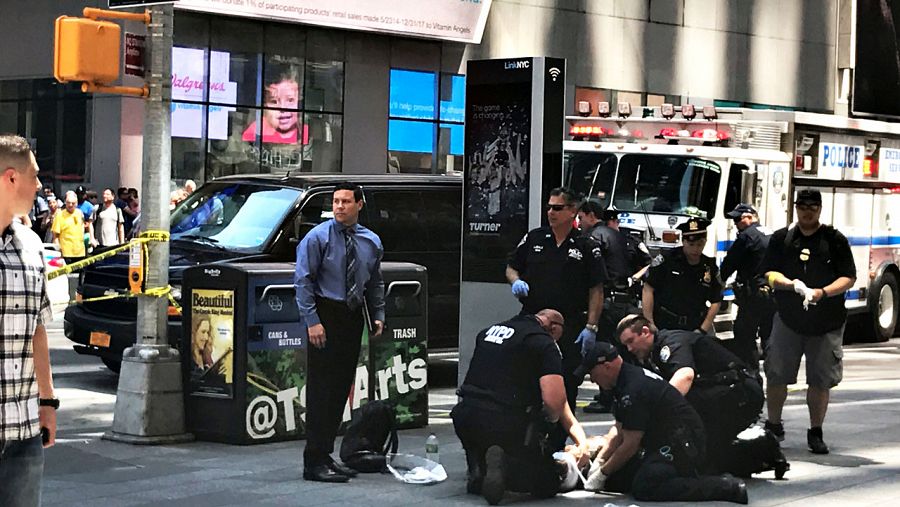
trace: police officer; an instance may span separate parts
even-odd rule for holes
[[[734,339],[722,343],[739,357],[753,370],[758,370],[758,351],[756,341],[758,335],[764,348],[770,335],[774,308],[769,289],[765,282],[764,276],[759,270],[770,236],[759,224],[757,209],[748,204],[741,203],[725,215],[733,220],[739,232],[735,241],[728,251],[721,265],[721,280],[727,280],[733,273],[737,273],[734,285],[735,302],[739,308],[737,317],[734,323]]]
[[[601,387],[614,393],[615,424],[607,435],[596,462],[600,464],[599,479],[593,474],[587,483],[601,482],[600,490],[625,493],[630,491],[636,499],[650,501],[687,501],[722,500],[745,504],[749,502],[745,482],[728,475],[700,475],[698,470],[704,459],[706,444],[706,437],[703,424],[698,414],[677,390],[654,373],[623,361],[613,346],[604,342],[597,342],[586,354],[578,373],[590,373],[591,380]]]
[[[648,367],[668,381],[681,393],[700,415],[706,429],[708,455],[707,470],[714,472],[729,472],[748,477],[751,473],[775,468],[776,478],[782,478],[788,466],[775,437],[771,432],[761,438],[738,445],[732,445],[738,435],[757,420],[764,401],[762,387],[746,364],[709,335],[686,330],[659,330],[642,315],[628,315],[617,325],[617,334],[622,343]]]
[[[551,308],[560,312],[565,318],[567,325],[558,345],[562,353],[562,365],[568,399],[571,407],[575,407],[578,385],[584,380],[571,375],[581,360],[581,346],[586,346],[595,341],[603,305],[603,285],[608,276],[600,247],[592,239],[583,237],[573,226],[577,210],[577,202],[571,190],[563,188],[554,188],[549,195],[547,214],[548,226],[534,229],[526,235],[509,258],[506,276],[512,287],[512,293],[522,301],[522,314],[532,314],[544,308]],[[561,445],[565,438],[562,434]]]
[[[601,202],[595,199],[587,199],[581,206],[578,213],[579,223],[583,233],[597,241],[600,246],[609,278],[604,285],[604,296],[603,311],[599,324],[599,336],[604,340],[614,344],[627,362],[635,362],[630,353],[615,340],[614,333],[616,324],[626,315],[637,312],[637,298],[633,290],[640,271],[650,263],[649,253],[644,245],[618,229],[618,211],[614,208],[604,209]],[[583,409],[588,413],[607,413],[611,404],[611,393],[602,391],[595,396],[595,400]]]
[[[842,381],[842,344],[847,315],[843,294],[856,282],[856,269],[848,239],[833,227],[821,223],[822,194],[816,189],[802,189],[797,194],[795,202],[797,222],[794,227],[781,229],[773,234],[762,263],[768,284],[775,289],[776,315],[774,319],[765,362],[768,418],[765,426],[783,439],[782,409],[787,397],[787,386],[796,382],[801,358],[805,356],[806,380],[808,387],[806,399],[809,411],[810,427],[807,433],[807,443],[811,452],[826,455],[829,450],[823,439],[823,425],[830,398],[830,390]]]
[[[681,232],[683,246],[657,256],[653,261],[644,282],[642,297],[643,315],[660,329],[698,330],[707,333],[714,333],[713,321],[722,300],[722,282],[714,259],[701,253],[707,242],[707,231],[710,221],[704,218],[693,217],[677,227]]]
[[[468,467],[467,493],[476,494],[481,493],[491,505],[498,503],[506,490],[527,491],[539,497],[556,495],[560,485],[560,474],[551,455],[556,449],[547,445],[548,423],[560,422],[577,444],[574,453],[584,466],[588,461],[587,440],[583,430],[575,418],[566,400],[560,352],[555,342],[563,335],[564,323],[562,315],[555,310],[545,309],[534,315],[520,315],[482,330],[477,336],[473,357],[464,382],[458,391],[461,401],[451,412],[455,430],[465,450]],[[506,474],[507,469],[516,473]]]

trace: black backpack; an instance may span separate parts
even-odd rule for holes
[[[384,401],[370,401],[358,409],[347,428],[341,444],[340,453],[341,460],[348,466],[360,472],[381,472],[386,470],[387,452],[396,453],[398,448],[398,438],[394,407],[391,403]]]

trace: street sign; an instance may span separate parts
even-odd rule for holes
[[[178,0],[109,0],[108,4],[110,9],[115,9],[135,7],[144,6],[166,4],[173,4]]]
[[[143,78],[145,74],[145,44],[146,36],[127,32],[125,33],[124,74]]]

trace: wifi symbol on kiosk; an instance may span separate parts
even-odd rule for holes
[[[556,81],[558,76],[562,73],[560,69],[556,67],[552,67],[548,71],[551,77],[554,82]]]

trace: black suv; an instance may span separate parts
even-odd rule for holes
[[[336,183],[349,180],[363,187],[366,204],[360,214],[360,222],[375,231],[382,239],[386,261],[405,261],[423,265],[428,269],[429,303],[429,349],[457,347],[458,324],[462,187],[461,177],[429,175],[365,175],[308,174],[296,176],[252,175],[224,177],[205,184],[174,210],[171,217],[170,280],[176,298],[180,299],[182,270],[201,263],[295,261],[298,241],[315,225],[332,217],[332,189]],[[64,329],[67,338],[78,344],[74,348],[79,353],[99,356],[110,369],[118,371],[123,350],[136,342],[136,298],[94,301],[68,307],[65,312]],[[78,291],[84,299],[128,291],[128,255],[122,254],[84,269]],[[181,317],[170,307],[168,330],[169,342],[176,347],[182,334]]]

